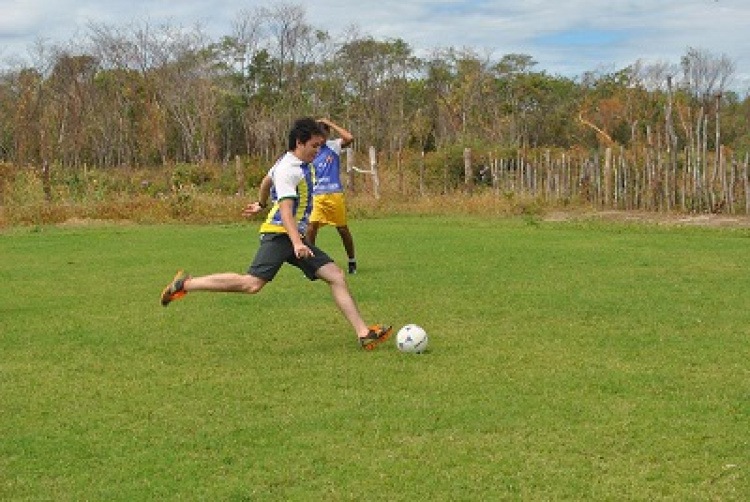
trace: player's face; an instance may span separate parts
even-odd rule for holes
[[[295,155],[304,162],[312,162],[315,158],[319,151],[320,147],[324,144],[325,140],[324,136],[314,135],[307,142],[303,143],[298,141]]]

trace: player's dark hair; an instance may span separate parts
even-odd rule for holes
[[[289,132],[288,141],[288,147],[289,151],[295,150],[298,142],[305,143],[310,140],[314,136],[320,136],[325,137],[326,135],[320,128],[318,122],[314,119],[309,117],[305,117],[296,120],[293,124]]]
[[[318,121],[318,126],[326,135],[327,137],[330,133],[330,129],[331,130],[330,126],[326,123],[322,121]]]

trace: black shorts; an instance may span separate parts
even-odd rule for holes
[[[267,281],[271,281],[285,262],[298,267],[311,280],[315,280],[317,270],[323,266],[334,261],[326,253],[319,248],[304,241],[313,253],[313,257],[301,259],[296,257],[292,243],[287,233],[261,233],[260,238],[260,246],[248,270],[249,274],[258,277]]]

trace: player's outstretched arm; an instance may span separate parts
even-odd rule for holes
[[[258,201],[248,204],[242,212],[243,216],[251,216],[263,210],[269,204],[270,192],[272,181],[269,175],[266,175],[261,182],[259,190],[259,196]]]

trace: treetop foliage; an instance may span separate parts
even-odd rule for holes
[[[300,115],[328,116],[350,129],[356,136],[355,148],[364,150],[372,145],[382,151],[438,150],[456,145],[484,145],[488,148],[516,150],[541,147],[597,149],[602,146],[664,143],[680,149],[701,144],[715,150],[720,144],[744,153],[750,149],[749,100],[728,90],[735,67],[728,57],[689,47],[679,63],[646,65],[640,62],[613,72],[590,72],[573,79],[541,71],[531,54],[486,55],[469,48],[439,48],[420,58],[403,39],[379,40],[350,31],[338,38],[308,23],[303,6],[279,4],[238,13],[230,34],[213,41],[198,28],[186,29],[144,22],[119,25],[89,23],[81,40],[60,45],[39,43],[32,52],[32,64],[19,64],[0,70],[0,160],[18,165],[109,166],[145,166],[179,162],[226,162],[238,155],[274,157],[284,150],[287,125]]]

